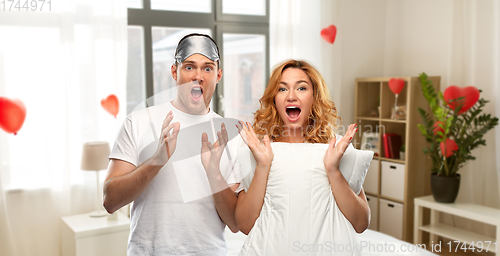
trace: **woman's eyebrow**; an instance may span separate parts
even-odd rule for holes
[[[309,85],[309,83],[305,80],[298,80],[295,84],[305,83]],[[288,86],[288,84],[284,81],[280,81],[280,84]]]

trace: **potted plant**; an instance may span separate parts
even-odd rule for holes
[[[430,156],[432,163],[431,187],[434,199],[438,202],[449,203],[454,202],[458,193],[460,181],[460,176],[457,172],[467,161],[475,159],[471,151],[481,145],[486,145],[483,135],[496,126],[499,119],[483,112],[483,108],[488,101],[479,98],[480,90],[471,86],[464,88],[453,86],[448,87],[444,93],[436,92],[426,74],[422,73],[420,77],[422,92],[431,109],[430,114],[420,108],[418,109],[424,124],[417,124],[422,134],[430,144],[428,148],[423,149],[424,153]]]

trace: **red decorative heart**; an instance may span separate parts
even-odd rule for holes
[[[434,125],[433,127],[435,128],[433,130],[435,135],[438,135],[439,130],[440,131],[444,134],[445,131],[444,130],[440,125],[441,124],[442,126],[446,126],[445,125],[443,122],[439,121],[437,121]]]
[[[8,98],[4,97],[0,97],[0,128],[8,133],[13,133],[15,136],[22,126],[25,120],[26,114],[26,108],[22,101],[18,99],[14,99],[12,100]]]
[[[337,28],[333,25],[328,26],[328,27],[321,30],[321,35],[324,40],[331,44],[333,44],[335,40],[337,31]]]
[[[452,155],[453,155],[454,152],[459,150],[459,148],[455,141],[451,139],[446,139],[445,143],[441,142],[440,145],[441,151],[443,156],[448,157]]]
[[[457,86],[452,85],[452,86],[447,87],[445,91],[443,96],[449,107],[455,110],[458,106],[462,105],[462,106],[458,114],[461,114],[469,110],[473,106],[475,105],[479,98],[480,94],[479,90],[475,86],[470,86],[462,88]],[[462,97],[464,97],[463,99],[457,100]],[[452,100],[456,101],[451,102]]]
[[[117,96],[113,94],[110,94],[106,99],[102,99],[101,101],[101,105],[104,109],[105,110],[116,118],[117,115],[119,111],[119,102]]]
[[[405,82],[403,79],[399,79],[393,78],[391,79],[390,79],[388,83],[391,90],[394,94],[399,94],[402,90],[404,88]]]

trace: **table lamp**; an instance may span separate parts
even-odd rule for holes
[[[88,171],[95,171],[97,178],[97,202],[96,200],[97,207],[97,211],[89,213],[91,217],[103,217],[107,215],[106,211],[101,208],[100,191],[99,171],[107,168],[109,162],[108,157],[110,153],[110,148],[108,142],[89,142],[83,144],[82,158],[81,169]]]

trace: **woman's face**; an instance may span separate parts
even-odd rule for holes
[[[279,114],[285,125],[292,129],[297,129],[302,127],[307,124],[306,122],[310,113],[314,99],[313,86],[309,77],[303,70],[296,68],[286,68],[282,74],[281,79],[278,83],[279,88],[275,98],[275,103]]]

